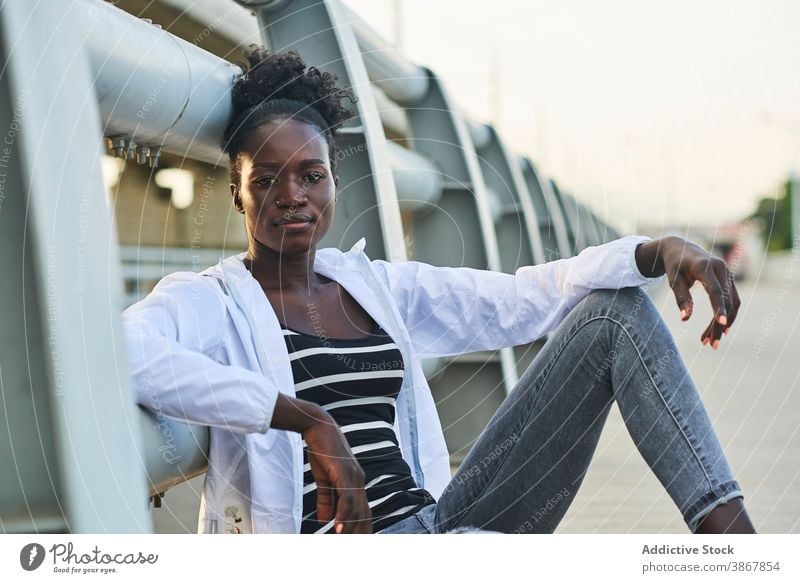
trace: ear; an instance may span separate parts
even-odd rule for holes
[[[232,198],[233,205],[240,214],[244,214],[243,206],[241,200],[239,187],[235,184],[231,182],[230,186]]]
[[[335,174],[333,177],[334,185],[338,187],[339,183],[339,178],[338,174]]]

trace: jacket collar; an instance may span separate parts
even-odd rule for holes
[[[335,272],[347,262],[354,259],[363,253],[366,245],[366,238],[362,237],[345,253],[336,248],[326,248],[318,250],[315,256],[315,270],[327,276]],[[220,260],[218,264],[209,268],[206,272],[221,278],[227,283],[235,285],[239,288],[244,288],[255,281],[251,274],[244,264],[243,260],[247,252],[242,252]]]
[[[373,290],[367,284],[358,262],[366,246],[366,240],[363,236],[345,253],[336,248],[326,248],[318,250],[315,257],[315,271],[339,283],[373,318],[385,330],[397,333],[401,331],[392,330],[388,315],[382,306],[377,294],[380,290]],[[257,281],[245,266],[243,260],[247,252],[242,252],[223,259],[216,265],[205,271],[223,281],[224,287],[234,286],[245,305],[240,308],[253,310],[256,321],[264,322],[263,318],[277,323],[277,317]]]

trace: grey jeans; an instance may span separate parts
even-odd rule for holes
[[[692,533],[702,518],[716,506],[743,495],[730,469],[700,397],[684,365],[672,337],[647,294],[635,287],[618,290],[598,290],[588,295],[566,317],[498,409],[436,503],[383,530],[381,534],[466,532],[478,529],[508,533],[551,533],[556,529],[579,489],[594,453],[611,405],[616,402],[636,447],[671,497]]]

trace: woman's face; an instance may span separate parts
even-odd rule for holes
[[[244,212],[248,237],[279,253],[303,253],[316,246],[327,232],[333,220],[334,213],[335,183],[331,170],[327,143],[314,126],[295,120],[275,120],[262,125],[248,137],[241,155],[240,188],[231,185],[236,208]]]

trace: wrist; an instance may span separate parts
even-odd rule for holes
[[[298,403],[300,407],[302,420],[301,425],[299,428],[299,433],[303,434],[315,427],[322,425],[335,425],[335,421],[330,414],[319,405],[315,403],[297,399]]]
[[[634,255],[637,268],[644,277],[651,278],[655,278],[664,275],[665,269],[662,254],[663,239],[658,239],[640,243],[636,246]]]
[[[332,416],[320,406],[312,402],[285,395],[280,393],[277,399],[270,426],[276,429],[287,430],[303,434],[312,427],[323,423],[334,423]]]

